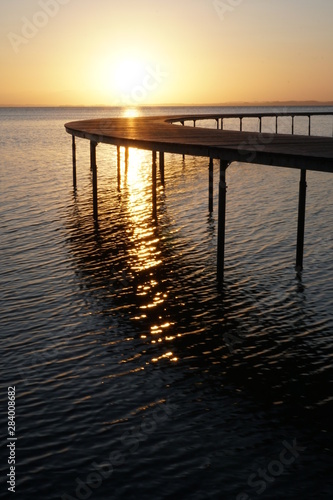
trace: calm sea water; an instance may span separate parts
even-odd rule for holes
[[[152,222],[150,176],[152,154],[131,150],[127,177],[123,171],[121,192],[117,192],[115,147],[98,145],[100,226],[95,226],[92,217],[92,196],[88,141],[77,141],[78,192],[72,193],[71,140],[62,127],[66,121],[122,115],[120,109],[0,109],[1,255],[0,267],[1,331],[1,459],[0,498],[10,498],[7,488],[7,386],[16,386],[16,497],[26,499],[192,499],[320,499],[333,497],[332,442],[333,272],[333,175],[309,172],[305,248],[305,269],[301,280],[294,272],[299,173],[293,170],[235,163],[228,169],[227,234],[225,283],[221,290],[216,284],[217,216],[208,217],[208,164],[206,159],[166,155],[166,188],[158,187],[158,225]],[[167,108],[140,110],[144,114],[214,112],[218,109]],[[313,124],[314,133],[332,136],[332,118],[316,118]],[[295,132],[306,133],[307,123],[298,118]],[[281,119],[280,131],[290,132],[290,121]],[[231,121],[225,127],[235,128],[238,123]],[[249,120],[243,129],[256,126]]]

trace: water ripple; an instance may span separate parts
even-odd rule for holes
[[[97,226],[92,219],[92,197],[88,142],[78,141],[78,192],[71,191],[71,147],[63,128],[65,121],[95,116],[96,110],[58,110],[22,112],[1,110],[0,137],[5,147],[1,162],[1,329],[3,404],[7,385],[17,386],[17,414],[19,438],[17,488],[29,498],[55,500],[65,493],[74,497],[78,478],[85,482],[97,465],[109,463],[111,454],[115,462],[113,474],[93,492],[92,498],[113,499],[181,498],[202,499],[235,498],[243,492],[253,493],[248,485],[249,475],[278,457],[285,440],[307,447],[294,468],[287,469],[262,498],[296,498],[299,491],[304,499],[323,498],[333,485],[327,472],[331,461],[331,380],[333,349],[332,228],[333,214],[329,201],[333,182],[327,174],[309,173],[305,268],[302,279],[296,278],[293,266],[296,245],[298,173],[294,171],[239,163],[228,168],[228,195],[226,249],[226,278],[222,288],[216,282],[217,210],[218,174],[215,166],[214,215],[208,216],[207,160],[166,155],[166,186],[158,188],[158,224],[152,221],[150,174],[151,154],[131,150],[127,176],[123,164],[121,191],[117,190],[115,147],[98,146],[100,220]],[[101,117],[117,111],[99,110]],[[314,494],[314,483],[322,486]]]

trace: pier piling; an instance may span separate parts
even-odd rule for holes
[[[218,234],[217,257],[217,278],[219,282],[222,282],[224,278],[224,269],[225,247],[225,239],[226,217],[226,193],[227,189],[226,180],[226,170],[229,163],[220,159],[220,171],[219,194],[219,202],[218,225]]]
[[[299,201],[298,220],[297,243],[296,268],[297,273],[300,273],[303,269],[304,246],[305,226],[306,199],[307,182],[306,181],[306,170],[301,170],[301,173],[299,189]]]
[[[213,158],[210,158],[209,165],[209,213],[211,214],[213,211],[213,190],[214,172],[214,168]]]
[[[120,146],[117,146],[117,187],[118,191],[120,191],[121,185],[121,157]]]
[[[97,181],[97,170],[96,155],[96,151],[97,143],[92,141],[90,141],[90,151],[91,167],[92,173],[93,195],[93,216],[95,220],[96,222],[98,218],[98,202]]]
[[[129,148],[127,147],[125,147],[125,176],[127,177],[129,161]]]
[[[72,149],[73,167],[73,187],[75,191],[77,187],[77,181],[76,162],[76,148],[75,137],[76,136],[72,135]]]
[[[159,159],[160,165],[159,163],[160,169],[161,183],[164,187],[165,183],[165,157],[164,152],[161,151],[159,154]]]
[[[153,219],[157,221],[157,156],[156,151],[153,151],[152,154],[152,201]]]

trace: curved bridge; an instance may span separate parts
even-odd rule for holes
[[[118,181],[120,185],[120,147],[126,147],[126,161],[128,161],[128,148],[132,147],[152,151],[153,156],[152,167],[152,183],[153,217],[157,219],[156,196],[156,163],[158,151],[162,183],[164,184],[164,154],[171,153],[205,157],[209,158],[209,211],[213,212],[213,159],[220,159],[218,254],[218,279],[222,281],[224,272],[225,224],[226,204],[226,169],[234,161],[300,169],[301,173],[300,185],[296,267],[297,272],[301,272],[303,264],[306,193],[306,170],[313,170],[333,173],[333,139],[328,137],[311,136],[311,117],[316,116],[333,115],[329,112],[280,112],[274,113],[269,112],[256,114],[247,113],[237,114],[231,113],[204,115],[159,116],[128,118],[97,119],[66,123],[65,127],[67,132],[72,135],[73,165],[73,183],[76,190],[76,137],[90,140],[91,164],[93,175],[93,205],[94,219],[98,219],[98,205],[96,149],[98,142],[117,146],[118,164]],[[308,117],[308,135],[295,135],[295,117]],[[278,118],[287,116],[291,120],[291,134],[278,134]],[[240,131],[234,131],[222,129],[227,118],[239,118]],[[258,124],[258,132],[243,131],[243,122],[245,118],[256,120]],[[264,132],[264,118],[275,118],[275,131]],[[216,129],[197,127],[197,123],[205,120],[216,121]],[[185,126],[186,122],[193,123],[193,126]]]

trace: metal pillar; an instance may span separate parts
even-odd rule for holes
[[[161,151],[159,154],[159,162],[161,181],[161,183],[164,187],[165,183],[165,157],[164,152]]]
[[[223,118],[221,118],[221,130],[223,130],[224,126]]]
[[[93,194],[93,215],[95,220],[99,219],[98,218],[98,203],[97,182],[97,170],[96,155],[96,151],[97,143],[92,141],[90,143],[90,150],[91,168],[92,172]]]
[[[157,221],[157,168],[157,160],[156,162],[157,156],[156,151],[153,151],[152,156],[152,199],[153,219]]]
[[[240,129],[241,133],[243,129],[243,120],[241,116],[240,118]]]
[[[311,136],[311,115],[309,115],[309,124],[308,131],[308,135]]]
[[[226,182],[226,170],[228,166],[228,162],[221,160],[220,163],[220,171],[219,194],[219,203],[218,226],[218,234],[217,257],[217,278],[219,282],[222,282],[224,278],[224,268],[225,246],[225,238],[226,216],[226,193],[227,189]]]
[[[300,184],[299,191],[299,203],[298,220],[297,243],[296,268],[296,272],[301,272],[303,268],[304,245],[305,227],[306,198],[307,183],[306,182],[306,170],[301,170]]]
[[[213,158],[210,158],[209,167],[209,213],[211,214],[213,211],[213,187],[214,175],[214,171],[213,169],[214,165]]]
[[[117,146],[117,183],[118,191],[120,191],[121,183],[121,157],[120,146]]]
[[[296,117],[292,116],[292,135],[294,135],[294,118]]]
[[[75,137],[76,136],[72,135],[72,149],[73,167],[73,187],[75,191],[77,187],[77,183],[76,166],[76,148]]]
[[[259,117],[259,133],[263,132],[262,131],[262,117]]]

